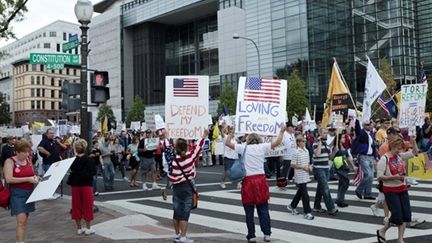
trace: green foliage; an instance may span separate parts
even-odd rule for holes
[[[385,91],[386,94],[390,93],[390,95],[394,95],[396,91],[397,87],[397,83],[394,78],[392,71],[391,66],[389,62],[386,58],[381,58],[379,61],[379,73],[384,82],[387,86],[388,93]]]
[[[11,118],[9,105],[6,101],[4,96],[0,91],[0,124],[9,124],[12,120]]]
[[[218,103],[217,112],[221,113],[223,110],[224,105],[228,110],[228,113],[231,115],[235,113],[237,97],[237,95],[236,91],[233,86],[227,81],[225,81],[222,87],[222,92],[221,90],[220,98]]]
[[[99,108],[99,110],[96,119],[98,122],[102,122],[105,117],[105,116],[109,119],[115,122],[116,124],[116,119],[115,117],[112,109],[111,106],[110,106],[106,104],[102,104]]]
[[[0,3],[0,38],[5,39],[15,38],[15,35],[13,29],[9,24],[13,21],[21,21],[23,18],[25,12],[27,12],[26,4],[29,0],[1,0]]]
[[[298,114],[301,117],[304,113],[307,107],[309,107],[309,102],[305,86],[305,82],[301,79],[299,71],[295,68],[288,77],[287,102],[287,109],[288,117],[292,117],[294,114]]]
[[[135,96],[134,101],[132,106],[128,112],[126,117],[126,121],[127,127],[129,127],[131,122],[134,121],[140,121],[140,122],[144,121],[144,111],[145,107],[144,102],[142,98],[138,96]]]

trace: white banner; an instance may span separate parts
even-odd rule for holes
[[[157,114],[155,116],[155,130],[157,130],[165,128],[165,124],[163,118],[162,119],[161,115]]]
[[[276,136],[284,122],[286,115],[287,81],[285,80],[262,79],[257,77],[240,77],[239,82],[237,100],[235,121],[236,133],[242,133],[246,134],[251,133],[256,133],[262,135]]]
[[[195,139],[201,137],[208,125],[209,103],[209,76],[166,76],[165,110],[166,128],[170,138],[174,138]]]
[[[368,57],[368,62],[366,78],[364,94],[363,107],[362,121],[369,121],[371,117],[371,108],[373,103],[381,94],[387,87],[386,85],[379,75],[369,58]]]
[[[154,112],[148,111],[146,111],[144,112],[145,116],[145,120],[147,127],[146,129],[151,129],[149,130],[155,131],[156,129],[155,116]]]
[[[57,188],[72,164],[75,158],[75,157],[66,159],[52,164],[48,170],[44,175],[42,179],[32,193],[28,199],[26,203],[28,203],[47,199],[53,196]]]
[[[131,129],[136,131],[141,129],[141,125],[140,121],[132,121],[130,125],[130,127]]]
[[[428,88],[427,83],[420,84],[402,85],[401,90],[401,104],[399,114],[399,127],[403,128],[408,127],[422,126],[424,122],[425,114],[425,109],[427,93]]]

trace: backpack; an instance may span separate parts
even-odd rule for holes
[[[10,198],[11,195],[10,192],[9,188],[3,186],[3,184],[0,180],[0,207],[2,207],[6,209],[9,208]]]

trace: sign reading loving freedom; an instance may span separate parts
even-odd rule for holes
[[[237,133],[256,133],[262,135],[276,136],[278,133],[280,128],[284,123],[286,114],[287,80],[270,79],[255,77],[240,77],[238,87],[237,103],[235,121]]]
[[[426,97],[428,88],[427,83],[419,84],[401,85],[401,105],[399,113],[399,126],[402,128],[415,126],[419,126],[423,125],[425,116]]]
[[[165,127],[170,137],[175,138],[196,139],[201,137],[208,124],[209,91],[209,76],[166,76],[166,91],[165,98],[166,102],[165,107]]]

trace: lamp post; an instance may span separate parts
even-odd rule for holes
[[[232,38],[235,39],[244,39],[249,41],[252,42],[256,49],[258,58],[258,74],[260,78],[261,76],[261,71],[260,54],[259,49],[257,45],[254,40],[246,37],[243,37],[238,34],[233,34]]]
[[[88,108],[87,99],[87,91],[88,93],[87,84],[87,76],[88,69],[87,65],[88,49],[87,32],[89,28],[88,25],[89,24],[93,14],[93,7],[92,3],[88,0],[78,0],[74,8],[75,14],[77,18],[79,23],[81,24],[80,28],[82,32],[81,35],[81,45],[80,49],[81,55],[81,65],[80,80],[81,88],[80,92],[81,106],[80,114],[81,118],[81,137],[88,142],[90,141],[89,122]]]

